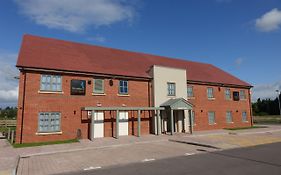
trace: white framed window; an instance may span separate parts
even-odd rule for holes
[[[176,94],[176,84],[174,83],[168,82],[167,85],[168,94],[166,95],[171,96],[175,96]]]
[[[93,92],[96,94],[103,94],[104,92],[104,80],[102,79],[94,79],[94,87]]]
[[[241,100],[246,99],[246,97],[245,90],[240,90],[240,99],[243,99]]]
[[[209,125],[214,125],[215,123],[215,112],[211,111],[209,112],[208,113],[208,117]]]
[[[62,91],[62,77],[59,75],[47,75],[43,74],[42,76],[41,74],[41,79],[40,90],[43,91],[49,91],[58,92]]]
[[[246,111],[242,111],[242,122],[247,122],[247,112]]]
[[[128,81],[126,80],[120,80],[119,83],[119,94],[127,95],[128,93]]]
[[[61,123],[61,113],[59,112],[40,112],[38,117],[38,132],[42,133],[49,132],[58,132],[60,131]]]
[[[232,116],[232,112],[231,111],[227,111],[226,114],[226,122],[228,123],[232,123],[233,121]]]
[[[194,97],[193,86],[187,86],[187,97]]]
[[[214,98],[214,94],[213,89],[212,87],[208,87],[207,90],[207,96],[209,99]]]
[[[231,92],[229,88],[226,88],[225,91],[225,99],[230,100],[231,98]]]

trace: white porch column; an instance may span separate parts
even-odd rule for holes
[[[95,112],[93,109],[91,112],[91,123],[90,127],[91,125],[90,130],[90,135],[91,141],[94,141],[94,122]]]
[[[157,119],[157,135],[160,135],[161,133],[161,121],[160,114],[160,110],[158,110],[156,111]]]
[[[190,132],[189,116],[189,110],[184,110],[184,126],[185,132]]]
[[[115,138],[118,139],[119,137],[119,110],[116,110],[116,133]]]
[[[174,131],[174,122],[173,111],[175,110],[170,110],[170,117],[171,117],[170,121],[171,129],[170,127],[171,131],[171,135],[173,135]]]

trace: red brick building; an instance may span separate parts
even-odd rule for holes
[[[16,143],[37,142],[78,138],[118,137],[122,135],[142,135],[152,133],[157,134],[179,132],[191,132],[195,130],[204,130],[247,126],[251,126],[251,102],[250,91],[251,85],[210,64],[201,63],[152,55],[71,42],[29,35],[24,35],[17,63],[17,67],[20,71]]]

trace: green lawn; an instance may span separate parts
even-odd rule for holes
[[[254,121],[254,123],[259,124],[281,124],[281,116],[279,115],[268,115],[266,116],[255,116],[253,117]]]
[[[18,144],[13,144],[13,147],[16,148],[30,147],[39,146],[47,145],[60,144],[73,143],[78,142],[78,139],[72,139],[70,140],[59,141],[43,142],[28,143]]]
[[[262,128],[268,128],[265,126],[252,126],[248,127],[244,127],[230,128],[223,128],[226,130],[240,130],[249,129]]]

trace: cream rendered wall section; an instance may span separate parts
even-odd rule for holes
[[[186,71],[185,69],[181,69],[166,67],[154,65],[152,68],[151,73],[153,78],[152,87],[153,85],[154,107],[158,107],[163,103],[168,100],[172,98],[182,98],[186,99],[187,97]],[[172,97],[167,95],[167,84],[168,82],[172,82],[176,84],[176,96]]]
[[[153,77],[152,85],[153,97],[153,103],[155,107],[159,107],[162,104],[168,100],[172,98],[182,98],[187,99],[187,86],[186,71],[185,69],[181,69],[154,65],[150,70],[150,76]],[[167,85],[168,82],[172,82],[176,84],[176,95],[174,96],[168,96],[168,92]],[[185,122],[185,126],[188,126],[189,121],[187,113],[187,111],[185,111],[185,120],[182,122]],[[163,120],[161,121],[163,129],[161,130],[165,130],[168,128],[164,128],[167,126],[167,120]],[[156,122],[156,118],[152,119],[153,125],[153,131],[155,134],[156,126],[157,128]]]

